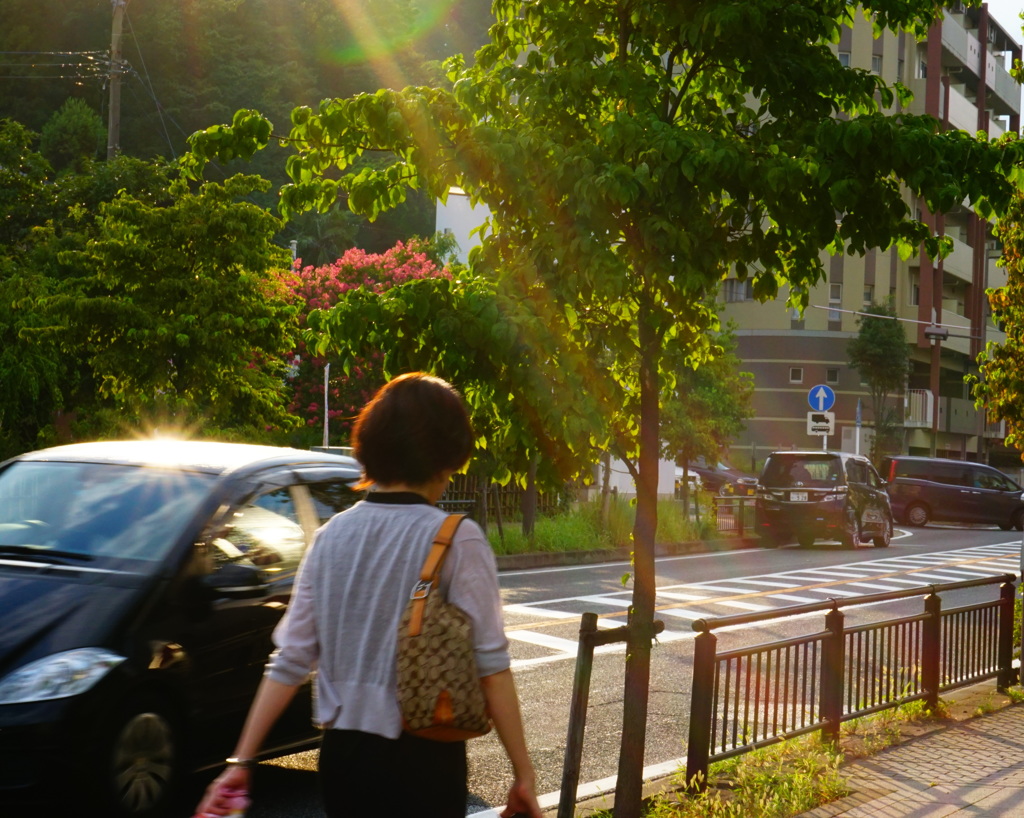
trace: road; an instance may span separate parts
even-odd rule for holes
[[[992,529],[929,528],[898,530],[889,550],[864,546],[852,552],[823,542],[811,548],[756,549],[664,558],[657,562],[657,610],[667,626],[652,654],[652,685],[646,754],[646,765],[671,771],[684,753],[688,716],[693,619],[764,609],[1018,571],[1021,535]],[[500,575],[507,629],[528,739],[544,804],[557,804],[580,616],[585,610],[599,613],[599,627],[623,625],[631,591],[622,581],[630,566],[624,563],[507,572]],[[595,791],[609,788],[608,778],[615,775],[620,731],[624,649],[620,644],[598,648],[593,673],[581,781]],[[251,818],[313,818],[321,814],[316,804],[315,753],[306,753],[262,765]],[[495,735],[470,742],[471,811],[487,817],[491,806],[502,805],[511,774]],[[818,616],[732,631],[728,641],[751,643],[821,628]],[[848,624],[920,611],[919,598],[872,607],[847,610]],[[995,598],[995,587],[960,592],[944,604],[963,604],[970,599]]]

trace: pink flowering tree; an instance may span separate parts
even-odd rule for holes
[[[373,254],[354,247],[333,263],[320,266],[303,266],[301,258],[296,260],[288,283],[300,310],[300,329],[306,334],[310,312],[333,308],[346,292],[360,288],[369,293],[381,293],[399,284],[424,278],[451,278],[450,270],[437,262],[435,248],[430,241],[415,238],[398,244],[383,253]],[[303,430],[299,433],[302,445],[316,445],[322,441],[325,367],[332,362],[327,390],[328,398],[329,441],[331,445],[347,445],[353,419],[359,410],[385,381],[382,371],[382,355],[378,352],[370,352],[344,373],[339,361],[314,354],[304,340],[300,341],[289,360],[289,378],[292,394],[289,410],[303,420]]]

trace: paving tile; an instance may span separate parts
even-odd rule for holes
[[[842,772],[853,792],[848,797],[802,814],[801,818],[1018,818],[1024,818],[1024,705],[1013,705],[924,735],[870,757],[858,760],[844,766]]]

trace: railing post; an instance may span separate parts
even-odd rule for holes
[[[926,694],[925,702],[928,709],[933,712],[937,710],[939,702],[939,690],[941,682],[941,644],[942,622],[942,601],[932,585],[932,591],[924,600],[924,611],[927,616],[923,623],[921,682]]]
[[[695,639],[690,718],[686,766],[686,786],[691,791],[702,792],[706,789],[711,750],[711,735],[715,704],[714,690],[717,665],[717,637],[705,628]],[[693,623],[694,630],[700,630],[703,623],[701,619]]]
[[[823,645],[821,661],[821,683],[820,708],[821,718],[827,723],[822,729],[823,738],[837,747],[839,741],[843,707],[843,691],[845,661],[844,614],[838,607],[834,607],[825,617],[825,627],[829,634]]]
[[[561,787],[557,818],[573,818],[580,772],[594,650],[594,646],[591,636],[597,632],[597,613],[582,613],[576,667],[573,685]]]
[[[1012,666],[1015,595],[1015,588],[1013,582],[1005,582],[1000,587],[1000,600],[998,638],[998,656],[999,674],[997,678],[997,690],[1003,693],[1017,681],[1017,674]]]
[[[736,512],[738,531],[738,536],[743,537],[745,530],[745,520],[746,498],[737,496],[734,502],[736,503]]]

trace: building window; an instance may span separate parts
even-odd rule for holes
[[[838,384],[839,380],[839,368],[835,367],[833,368],[826,368],[825,380],[827,384]]]
[[[835,322],[841,321],[841,313],[838,311],[841,306],[842,296],[842,284],[833,283],[829,285],[829,304],[828,321]]]
[[[912,272],[910,276],[909,297],[909,306],[918,306],[920,303],[920,289],[919,272]]]
[[[874,303],[874,292],[875,288],[873,284],[864,284],[863,301],[864,305],[870,305]]]
[[[749,279],[743,281],[736,279],[726,279],[723,283],[722,289],[724,300],[727,302],[753,301],[752,281]]]
[[[850,52],[846,51],[838,51],[838,59],[841,65],[845,67],[850,67]]]
[[[871,62],[871,72],[877,75],[881,75],[882,71],[882,55],[873,55]]]
[[[803,382],[803,368],[799,367],[791,367],[789,371],[789,382],[791,383],[798,384]]]

